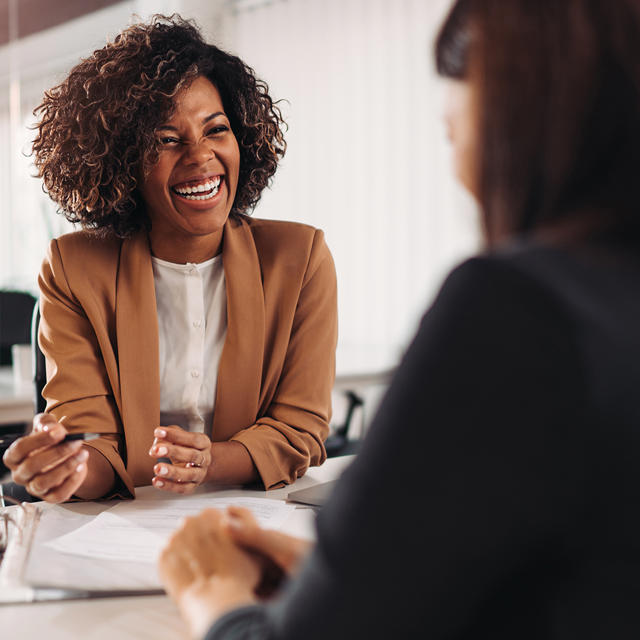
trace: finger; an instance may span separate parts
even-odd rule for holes
[[[204,557],[203,562],[209,567],[214,566],[208,561],[213,560],[223,544],[223,542],[220,538],[223,515],[221,511],[216,509],[208,509],[197,515],[187,518],[183,528],[183,532],[186,544],[184,549],[188,549],[190,554]],[[230,542],[227,535],[223,533],[224,538],[228,545]]]
[[[181,552],[182,546],[181,539],[174,535],[169,540],[167,544],[160,554],[158,560],[158,567],[160,578],[170,595],[177,598],[182,591],[192,584],[195,577],[191,568],[191,564],[184,561]]]
[[[248,526],[251,525],[259,527],[259,525],[252,512],[248,509],[244,507],[240,507],[232,505],[229,505],[226,510],[227,517],[237,518],[243,522]]]
[[[73,485],[73,491],[80,485],[86,474],[86,461],[89,455],[87,450],[84,449],[79,452],[48,472],[35,477],[26,485],[27,491],[33,495],[41,496],[48,501],[55,502],[67,499],[73,492],[68,495],[64,494],[68,487]],[[79,481],[77,476],[84,472],[84,474]]]
[[[4,464],[10,469],[14,469],[31,453],[39,449],[56,444],[66,436],[67,432],[65,428],[55,421],[42,424],[37,431],[34,423],[34,432],[15,441],[6,451],[3,457]]]
[[[227,507],[225,523],[226,527],[234,541],[245,546],[252,548],[257,544],[262,532],[261,528],[251,511],[245,508],[233,506]]]
[[[228,506],[226,512],[226,519],[225,523],[232,537],[236,542],[240,542],[247,545],[255,545],[263,532],[251,511],[245,508],[233,506]]]
[[[73,442],[63,443],[42,449],[26,457],[20,465],[13,471],[12,476],[13,480],[19,484],[25,485],[36,475],[47,472],[60,464],[78,452],[82,447],[82,441],[71,441]]]
[[[177,592],[190,585],[197,576],[211,571],[203,567],[201,562],[194,562],[196,556],[201,558],[209,559],[211,554],[206,552],[206,544],[211,536],[212,529],[215,525],[215,514],[213,514],[214,522],[210,521],[210,515],[203,519],[204,511],[201,515],[185,518],[167,542],[159,557],[159,567],[162,580],[171,592]]]
[[[178,482],[168,479],[162,478],[155,476],[152,480],[152,485],[161,490],[173,493],[182,494],[191,494],[199,485],[199,483],[192,483],[194,482],[184,483]]]
[[[32,422],[32,432],[37,432],[50,430],[54,424],[58,423],[56,419],[52,414],[44,413],[40,413],[35,415]]]
[[[163,440],[169,443],[195,449],[205,450],[209,449],[211,442],[209,438],[204,433],[196,432],[190,432],[176,426],[165,426],[155,429],[154,436],[158,441]]]
[[[163,463],[159,463],[154,466],[154,472],[156,476],[163,480],[168,480],[181,483],[201,483],[204,479],[206,475],[206,468],[191,466],[181,466]]]
[[[275,536],[271,536],[272,531],[264,530],[257,526],[252,526],[236,517],[230,517],[228,521],[228,528],[230,535],[234,541],[244,547],[264,554],[270,557],[280,554],[285,547],[286,549],[286,543]]]
[[[76,467],[73,473],[67,477],[65,481],[44,495],[42,500],[52,503],[59,503],[70,499],[85,480],[88,470],[86,462],[79,462]]]
[[[188,464],[195,467],[208,467],[210,460],[210,452],[208,449],[204,450],[161,442],[151,450],[151,455],[158,458],[163,457],[167,457],[171,459],[172,463],[177,464],[179,463]]]
[[[154,438],[153,442],[149,451],[149,455],[153,455],[153,453],[152,453],[154,448],[158,443],[159,442],[158,438]]]
[[[228,530],[231,537],[235,542],[244,548],[264,555],[288,572],[294,570],[309,549],[309,545],[307,541],[272,530],[260,528],[254,518],[248,519],[245,513],[234,515],[228,512]]]

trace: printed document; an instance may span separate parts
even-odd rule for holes
[[[150,502],[132,501],[122,502],[98,515],[89,522],[66,534],[44,543],[59,552],[99,559],[121,561],[155,563],[159,554],[165,543],[184,517],[194,515],[206,508],[225,508],[231,505],[248,508],[262,527],[273,529],[281,528],[295,507],[277,500],[254,498],[218,498],[194,496],[179,499],[155,500]]]

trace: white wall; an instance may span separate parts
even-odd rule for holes
[[[434,34],[450,0],[282,0],[259,3],[260,8],[237,12],[232,48],[268,81],[273,96],[288,99],[282,106],[290,126],[288,135],[289,149],[271,191],[266,193],[255,215],[300,220],[323,228],[335,258],[339,281],[340,335],[339,365],[343,368],[383,366],[399,354],[446,271],[477,245],[476,215],[468,199],[455,184],[450,171],[449,151],[441,121],[441,85],[434,76],[431,49]]]
[[[197,19],[209,39],[241,56],[269,83],[272,96],[288,100],[281,106],[290,127],[287,137],[289,149],[272,187],[257,208],[255,216],[302,221],[323,228],[336,262],[339,284],[340,326],[339,365],[342,371],[383,367],[393,362],[406,344],[420,316],[448,269],[477,246],[477,232],[474,206],[451,177],[449,152],[440,118],[442,88],[433,73],[431,57],[432,37],[451,0],[131,0],[22,41],[18,50],[22,123],[9,152],[0,149],[0,285],[34,288],[36,274],[49,237],[68,228],[29,176],[29,160],[21,156],[32,134],[24,127],[44,88],[58,82],[71,65],[127,25],[133,12],[145,17],[154,12],[178,12]],[[8,131],[8,48],[0,49],[0,129],[4,141]]]

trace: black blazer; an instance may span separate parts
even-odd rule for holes
[[[318,545],[298,579],[292,580],[276,603],[233,611],[211,628],[209,639],[249,637],[310,640],[323,638],[536,639],[640,639],[640,244],[633,239],[610,239],[567,251],[528,243],[466,262],[449,276],[407,353],[373,423],[361,453],[340,482],[332,499],[318,517]]]

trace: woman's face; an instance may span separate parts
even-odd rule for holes
[[[448,137],[452,145],[454,168],[457,177],[464,187],[468,189],[472,195],[477,196],[477,170],[476,166],[477,150],[477,135],[476,112],[470,83],[457,80],[446,80],[446,90],[444,117]]]
[[[217,88],[207,79],[201,76],[176,95],[175,111],[171,118],[157,129],[156,134],[159,141],[159,158],[141,184],[140,190],[152,222],[152,243],[206,236],[220,231],[227,219],[235,197],[238,181],[240,157],[238,143],[232,131]]]

